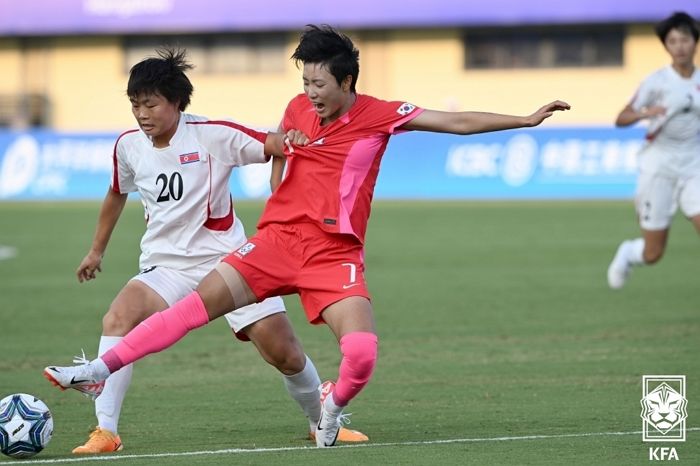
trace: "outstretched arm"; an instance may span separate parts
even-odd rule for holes
[[[401,127],[408,130],[448,133],[464,135],[489,132],[516,128],[537,126],[556,112],[570,109],[570,104],[558,100],[545,105],[529,116],[517,116],[483,112],[446,112],[431,110],[426,110],[416,117]]]

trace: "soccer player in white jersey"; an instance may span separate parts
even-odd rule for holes
[[[635,201],[642,237],[623,241],[619,246],[607,272],[609,286],[613,289],[619,289],[623,287],[633,267],[654,264],[662,258],[665,250],[672,218],[679,207],[700,234],[700,72],[694,63],[699,34],[697,24],[687,13],[677,12],[656,25],[656,33],[671,58],[671,64],[654,72],[643,81],[633,99],[619,114],[616,121],[616,126],[628,126],[642,120],[648,121],[647,143],[640,152],[640,170]]]
[[[139,128],[123,133],[117,140],[113,153],[114,166],[111,184],[101,208],[92,246],[76,271],[80,283],[95,278],[111,235],[130,192],[138,192],[145,209],[147,226],[141,242],[140,273],[128,281],[113,301],[103,319],[103,332],[99,342],[99,354],[103,354],[119,342],[126,333],[147,317],[170,306],[193,291],[201,280],[229,253],[246,243],[242,222],[235,216],[228,184],[232,169],[237,166],[266,162],[270,155],[282,155],[284,144],[292,144],[283,134],[258,132],[230,121],[216,121],[184,113],[194,88],[184,72],[192,67],[185,60],[185,51],[158,50],[159,57],[143,60],[131,69],[127,92]],[[282,298],[274,297],[225,316],[237,338],[252,341],[264,359],[283,374],[284,383],[291,397],[296,400],[309,420],[310,436],[313,437],[320,414],[319,393],[320,379],[312,362],[304,353],[287,319]],[[132,364],[111,375],[104,384],[86,387],[82,391],[94,399],[98,425],[85,444],[72,450],[77,454],[103,453],[122,450],[122,443],[118,433],[118,422],[123,401],[132,377]],[[367,437],[357,431],[343,430],[344,441],[366,441]],[[305,138],[300,132],[289,132],[293,142],[302,143]]]

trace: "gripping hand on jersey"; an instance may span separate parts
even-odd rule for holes
[[[285,152],[286,150],[290,154],[294,152],[294,146],[306,146],[309,142],[309,138],[301,131],[292,129],[285,133],[277,132],[272,132],[268,133],[265,143],[265,154],[283,158],[286,157]]]
[[[310,141],[308,137],[304,133],[299,130],[292,129],[288,131],[287,130],[284,141],[290,153],[294,151],[292,146],[303,146],[307,145]]]

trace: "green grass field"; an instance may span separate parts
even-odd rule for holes
[[[192,333],[171,349],[138,362],[123,412],[120,432],[126,450],[111,457],[118,465],[135,464],[323,464],[453,464],[620,465],[649,463],[649,445],[675,447],[682,464],[700,464],[700,300],[700,243],[690,224],[679,217],[674,224],[666,257],[656,266],[637,270],[622,292],[608,291],[604,274],[619,240],[638,235],[633,210],[629,202],[443,202],[376,202],[370,223],[366,258],[380,336],[380,357],[373,380],[351,406],[352,426],[370,435],[371,444],[317,451],[306,438],[306,421],[284,391],[279,375],[259,358],[252,345],[234,342],[223,320]],[[32,462],[64,463],[76,459],[69,450],[84,441],[95,422],[92,403],[75,392],[59,392],[41,377],[44,365],[66,364],[83,348],[94,357],[101,328],[101,316],[118,290],[136,272],[139,240],[144,227],[140,205],[130,202],[115,233],[98,280],[80,286],[73,273],[91,242],[98,203],[0,203],[0,245],[16,248],[17,256],[0,262],[0,396],[23,391],[40,397],[51,407],[55,421],[54,440]],[[683,374],[687,376],[688,428],[686,443],[642,444],[640,411],[641,381],[644,374]],[[306,324],[296,296],[285,298],[296,330],[324,379],[335,377],[340,354],[328,328]],[[262,204],[244,202],[236,207],[251,234]]]

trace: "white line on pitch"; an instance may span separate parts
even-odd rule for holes
[[[236,454],[274,453],[290,451],[304,451],[315,450],[317,447],[279,447],[277,448],[255,448],[249,449],[241,448],[165,453],[124,455],[120,454],[105,456],[91,456],[79,458],[36,460],[21,461],[23,465],[30,464],[49,464],[94,461],[114,461],[118,460],[175,457]],[[605,436],[614,436],[637,435],[642,434],[641,430],[628,432],[608,432],[563,434],[516,436],[480,438],[446,439],[442,440],[377,443],[367,443],[352,445],[339,445],[332,448],[333,450],[355,448],[371,448],[393,446],[415,446],[460,443],[498,442],[528,440],[575,438]],[[699,431],[700,427],[686,428],[686,431]]]

